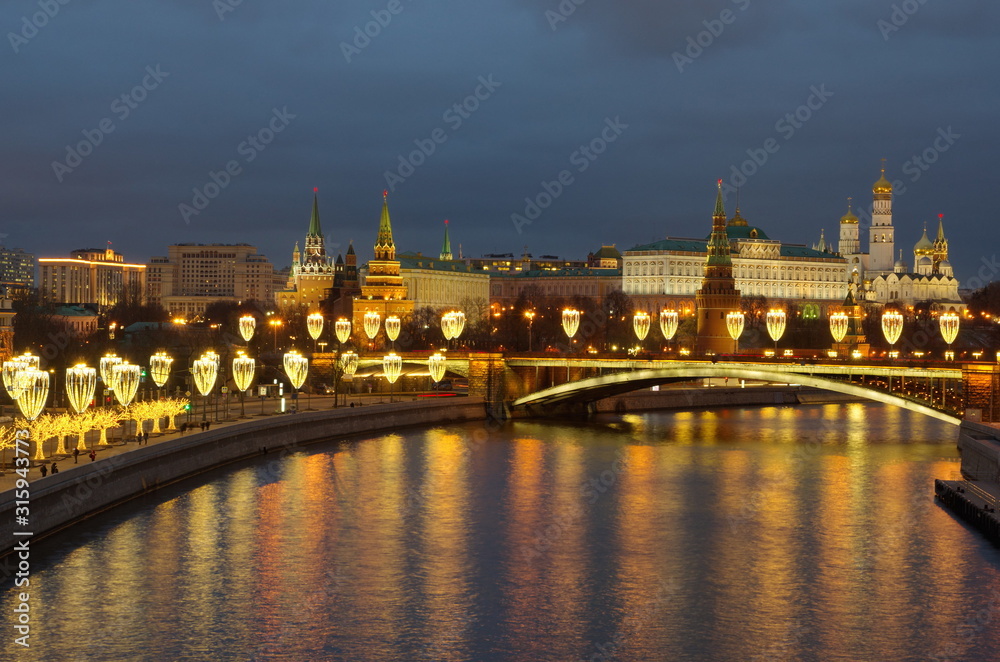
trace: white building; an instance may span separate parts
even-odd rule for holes
[[[802,245],[786,244],[771,238],[759,227],[749,226],[738,210],[726,228],[732,251],[733,274],[737,288],[743,296],[762,296],[770,300],[808,301],[823,304],[840,304],[846,296],[848,283],[847,260],[828,250],[815,250]],[[658,308],[693,309],[695,292],[701,287],[707,251],[707,239],[682,239],[668,238],[654,243],[638,246],[623,252],[623,291],[653,310]]]

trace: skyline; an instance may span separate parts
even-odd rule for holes
[[[989,114],[999,95],[989,64],[1000,53],[988,30],[1000,9],[970,0],[949,5],[851,2],[833,7],[768,6],[744,0],[637,9],[565,1],[537,5],[518,0],[480,9],[449,1],[428,7],[397,0],[285,8],[178,0],[101,6],[61,5],[38,27],[39,2],[19,2],[0,8],[11,97],[6,114],[10,127],[1,183],[5,206],[0,242],[49,258],[110,241],[127,259],[143,261],[175,243],[250,243],[281,269],[307,228],[313,187],[319,187],[322,228],[333,256],[353,240],[361,262],[369,260],[378,226],[381,191],[387,188],[398,250],[437,254],[447,217],[453,246],[468,256],[523,251],[581,259],[604,243],[624,249],[668,236],[708,236],[717,178],[725,180],[727,212],[732,216],[742,167],[741,214],[781,242],[811,245],[824,233],[834,245],[849,196],[858,210],[868,208],[883,157],[889,179],[900,182],[893,206],[897,245],[908,263],[925,221],[932,235],[942,212],[957,276],[964,286],[980,266],[994,264],[989,235],[978,232],[988,214],[989,171],[997,139]],[[181,207],[214,184],[220,190],[198,214],[185,214]],[[526,200],[554,199],[535,219],[528,218]]]

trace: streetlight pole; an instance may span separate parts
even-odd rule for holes
[[[529,346],[528,350],[530,354],[532,351],[532,331],[533,321],[536,315],[536,311],[532,310],[530,311],[525,311],[524,316],[528,319],[529,331]]]

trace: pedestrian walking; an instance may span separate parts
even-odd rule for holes
[[[51,468],[51,472],[53,475],[58,473],[59,471],[58,467],[56,462],[53,462]]]
[[[206,421],[205,424],[205,428],[206,430],[210,430],[211,423],[210,421]]]
[[[96,452],[95,450],[91,450],[89,454],[90,459],[92,462],[96,460]]]
[[[79,448],[74,448],[73,454],[74,456],[74,464],[78,464],[78,458],[80,453]]]
[[[40,465],[40,470],[42,477],[46,477],[47,473],[47,468],[45,464],[41,464],[43,465]]]

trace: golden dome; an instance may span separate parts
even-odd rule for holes
[[[848,208],[848,212],[840,218],[840,223],[845,224],[858,224],[858,217],[853,214],[851,207],[851,198],[848,198],[849,204]]]
[[[873,186],[873,193],[878,194],[892,194],[892,184],[884,177],[884,168],[880,178]]]
[[[914,247],[914,251],[915,255],[932,255],[934,251],[933,243],[928,238],[925,225],[923,234]]]

